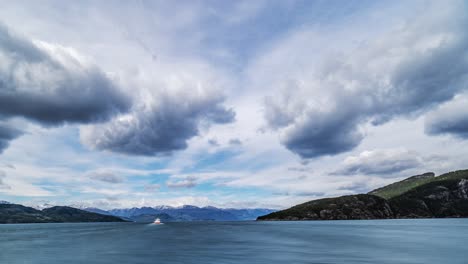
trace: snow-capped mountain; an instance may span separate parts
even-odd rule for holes
[[[275,210],[261,208],[253,209],[234,209],[230,208],[224,209],[211,206],[203,207],[199,207],[191,205],[185,205],[177,207],[168,206],[162,205],[164,206],[147,207],[105,210],[102,210],[98,208],[84,208],[84,210],[103,214],[107,214],[136,220],[143,219],[149,219],[153,216],[168,215],[172,221],[201,221],[205,220],[220,221],[231,221],[254,220],[259,216],[271,213]]]

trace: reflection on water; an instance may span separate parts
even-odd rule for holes
[[[162,225],[127,223],[41,224],[11,225],[0,225],[0,263],[18,264],[37,263],[101,263],[105,264],[112,263],[182,263],[186,264],[195,263],[288,263],[418,263],[425,264],[438,263],[468,263],[468,219],[432,219],[428,220],[331,221],[297,222],[203,222],[169,223]]]

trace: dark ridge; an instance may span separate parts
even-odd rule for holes
[[[0,223],[55,223],[78,222],[125,222],[121,218],[117,217],[88,212],[74,208],[62,206],[51,207],[43,210],[39,210],[21,205],[15,204],[0,204]]]
[[[257,218],[257,220],[343,220],[376,219],[415,218],[443,218],[468,217],[468,170],[461,170],[444,174],[435,178],[432,173],[428,173],[411,177],[407,179],[375,190],[369,193],[390,194],[401,193],[395,196],[390,195],[391,199],[385,199],[376,195],[370,194],[361,194],[315,200],[294,206],[288,209],[268,214]]]

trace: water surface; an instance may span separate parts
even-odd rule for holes
[[[468,263],[468,219],[431,219],[427,220],[330,221],[292,222],[202,222],[168,223],[160,225],[129,223],[40,224],[0,225],[0,263],[18,264],[39,263],[53,264],[58,263],[88,263],[92,264],[129,263],[141,264],[168,263],[200,264],[217,263],[284,263],[288,264],[303,263],[393,263],[397,264],[406,263],[434,264],[445,263]]]

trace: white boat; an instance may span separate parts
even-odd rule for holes
[[[161,224],[161,222],[159,218],[156,218],[153,223],[156,224]]]

